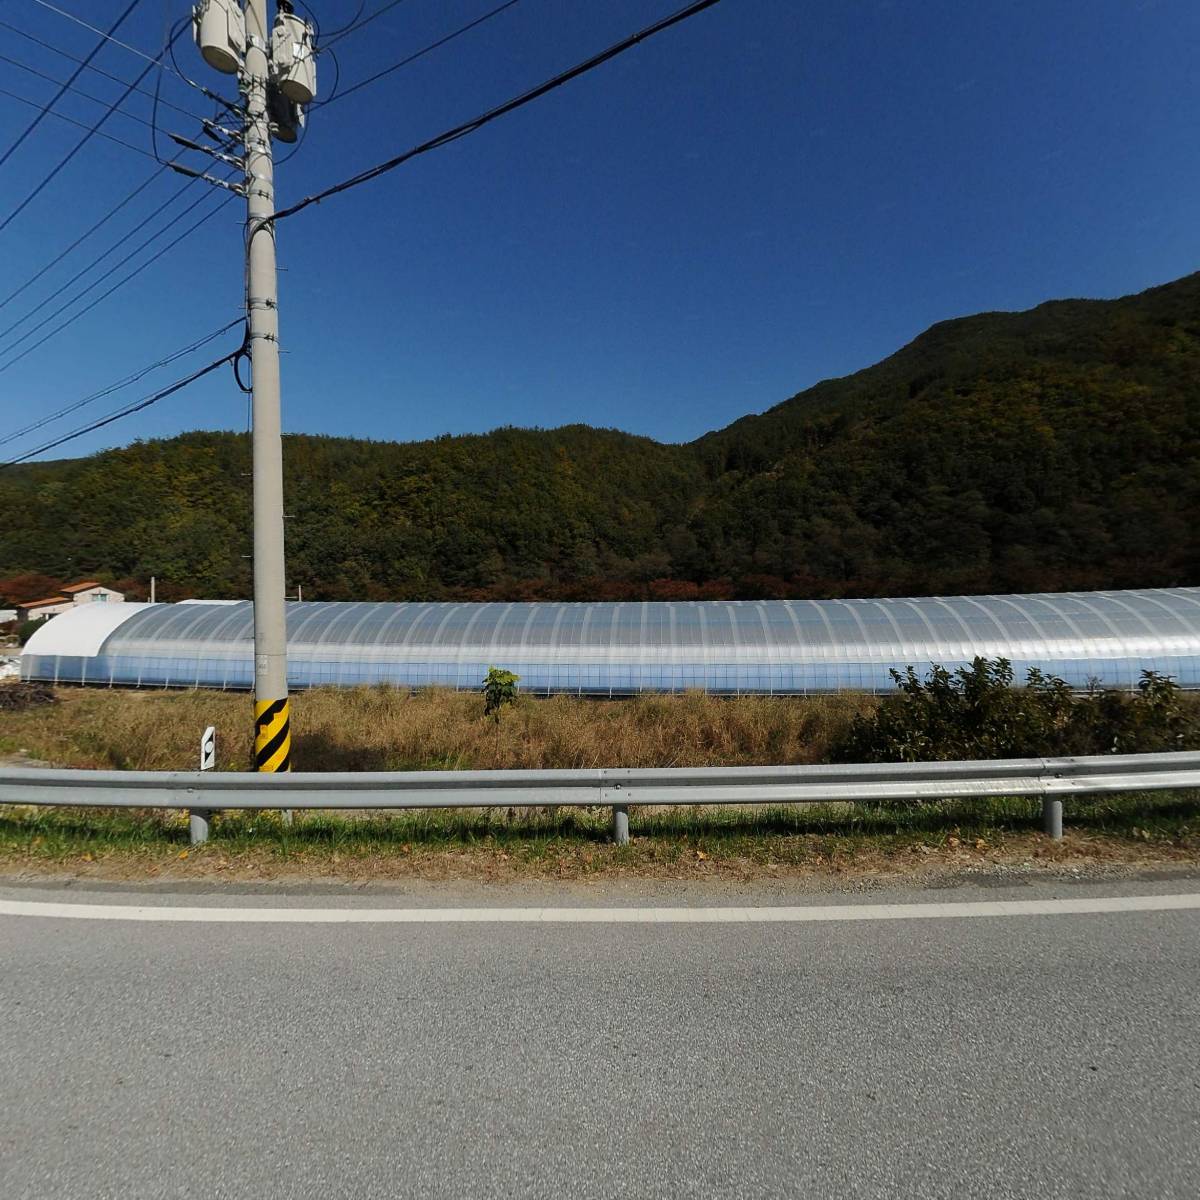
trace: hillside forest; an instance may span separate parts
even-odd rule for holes
[[[989,313],[940,323],[876,366],[813,387],[688,444],[665,444],[604,428],[518,429],[402,444],[296,434],[285,438],[288,585],[310,599],[704,599],[946,594],[1185,585],[1200,582],[1200,273],[1122,300],[1058,300],[1021,313]],[[52,594],[63,581],[93,576],[142,597],[153,574],[163,599],[250,595],[249,448],[244,433],[193,432],[73,459],[0,469],[0,594],[12,602]]]

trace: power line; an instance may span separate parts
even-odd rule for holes
[[[101,41],[96,44],[83,62],[74,72],[49,103],[26,128],[0,158],[1,167],[30,134],[34,131],[46,114],[75,80],[90,61],[102,48],[104,43],[132,12],[141,0],[131,0],[131,2],[111,26],[107,33],[97,30],[101,35]]]
[[[17,206],[0,223],[0,231],[6,228],[60,172],[129,96],[135,87],[154,68],[152,64],[145,68],[136,80],[128,85],[120,97],[101,115],[84,136],[67,154]]]
[[[96,267],[124,244],[141,231],[141,227],[135,225],[107,249],[22,316],[0,331],[0,340],[26,322],[73,284]],[[183,183],[159,208],[160,213],[173,204],[175,200],[198,181],[194,178]],[[170,227],[169,223],[115,266],[121,266]],[[184,210],[174,220],[179,220],[198,205],[204,198],[202,194],[190,208]],[[24,339],[18,339],[14,344],[0,351],[0,356],[6,354]],[[48,321],[75,301],[71,300],[49,317]],[[24,336],[28,336],[42,326],[38,325]],[[75,300],[87,294],[85,289]],[[99,281],[91,286],[97,286]]]
[[[124,276],[98,297],[85,309],[75,314],[47,333],[39,340],[0,366],[0,373],[4,372],[96,307],[121,287],[150,266],[214,216],[230,201],[234,199],[232,194],[221,198],[220,203],[200,218],[164,247]],[[83,293],[46,319],[50,320],[81,298]]]
[[[108,107],[108,101],[70,83],[63,83],[54,76],[6,55],[0,54],[0,61],[10,64],[45,81],[61,85],[60,91],[56,97],[45,106],[33,101],[24,101],[42,108],[44,112],[50,109],[65,89],[104,107]],[[151,122],[138,114],[118,109],[118,115],[139,123],[151,129]],[[49,114],[63,118],[63,113],[55,111]],[[73,123],[86,127],[81,121]],[[13,97],[17,99],[25,99],[19,96]]]
[[[23,343],[56,318],[78,303],[92,291],[107,281],[115,270],[119,269],[136,257],[143,250],[156,241],[175,225],[202,204],[209,193],[201,192],[192,203],[183,209],[165,225],[153,233],[116,263],[107,275],[102,275],[62,304],[50,314],[17,338],[7,346],[0,350],[0,357],[8,355]],[[82,272],[77,274],[76,279],[94,266],[117,246],[114,246]],[[193,179],[184,184],[175,195],[172,200],[197,181]],[[102,299],[111,293],[115,288],[104,294],[84,311],[90,311]],[[13,323],[5,333],[23,323],[31,313],[17,321]],[[146,266],[157,259],[163,251],[159,251],[142,266]],[[0,371],[5,370],[18,359],[14,359],[0,366]],[[133,233],[140,232],[136,227],[116,245],[123,243]],[[24,357],[26,351],[17,357]],[[81,313],[70,319],[76,319]],[[169,246],[162,249],[165,251]],[[43,344],[39,341],[37,345]]]
[[[132,404],[114,411],[99,419],[39,446],[15,458],[0,464],[0,470],[16,465],[135,413],[143,410],[177,392],[235,359],[243,350],[239,348],[195,371],[165,388],[149,395]]]
[[[0,19],[0,26],[37,45],[68,60],[82,65],[89,71],[119,84],[126,85],[127,80],[69,52],[8,22]],[[165,99],[159,99],[160,104],[196,121],[203,119],[190,110]],[[136,92],[147,97],[154,97],[154,92],[147,88],[135,87]]]
[[[391,0],[379,9],[358,20],[327,38],[323,46],[319,46],[319,52],[329,49],[333,45],[363,28],[368,24],[405,1],[403,0]],[[35,0],[41,4],[42,0]]]
[[[244,321],[242,316],[234,320],[193,342],[143,367],[131,374],[60,409],[0,438],[0,445],[5,445],[58,420],[102,398],[141,380],[144,376],[200,348]]]
[[[111,219],[142,192],[163,173],[166,167],[161,165],[73,242],[0,301],[0,310],[35,283]]]
[[[95,135],[150,158],[154,158],[153,154],[142,147],[116,136],[88,126],[85,122],[75,119],[57,111],[51,110],[46,106],[5,88],[0,88],[0,94],[31,107],[39,109],[41,115],[50,115],[63,122],[89,131],[89,136]],[[150,124],[143,120],[143,124]],[[133,114],[121,114],[129,116]]]
[[[359,0],[359,4],[354,17],[341,28],[331,31],[326,35],[331,39],[339,38],[357,24],[362,15],[365,8],[366,0]]]
[[[340,92],[335,87],[328,100],[311,106],[314,110],[326,107],[404,67],[419,59],[515,6],[521,0],[506,0],[503,3],[450,33],[445,35],[392,65],[356,83]]]
[[[34,3],[82,27],[100,35],[103,40],[110,42],[143,59],[159,70],[174,74],[173,69],[161,61],[161,51],[159,57],[152,57],[139,49],[114,37],[79,17],[56,6],[44,0],[33,0]]]
[[[715,5],[720,0],[697,0],[685,7],[617,43],[570,69],[469,121],[459,125],[388,160],[273,213],[267,221],[277,221],[297,213],[311,205],[379,177],[418,156],[448,144],[539,98],[607,62],[649,38]]]

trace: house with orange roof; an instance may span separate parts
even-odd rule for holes
[[[93,602],[123,602],[125,598],[124,594],[113,589],[109,588],[94,580],[89,580],[69,585],[63,588],[63,595],[71,600],[74,605]]]
[[[94,580],[86,580],[64,587],[59,595],[26,602],[17,606],[17,618],[23,622],[44,620],[81,604],[98,602],[113,603],[125,602],[125,595]]]
[[[60,596],[28,601],[17,606],[18,619],[23,622],[43,620],[74,607],[71,598]]]

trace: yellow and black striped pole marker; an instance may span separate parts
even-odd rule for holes
[[[291,752],[289,701],[285,698],[272,701],[255,701],[255,772],[286,772],[290,770]]]

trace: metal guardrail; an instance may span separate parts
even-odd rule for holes
[[[1042,796],[1045,831],[1055,839],[1062,836],[1062,796],[1075,794],[1200,788],[1200,751],[1172,753],[955,762],[714,768],[631,768],[558,770],[260,774],[229,772],[143,772],[0,768],[0,804],[188,809],[192,843],[207,841],[212,814],[222,809],[393,809],[506,806],[611,806],[615,842],[628,842],[628,808],[637,805],[782,804],[834,802],[910,801],[1016,795]]]

